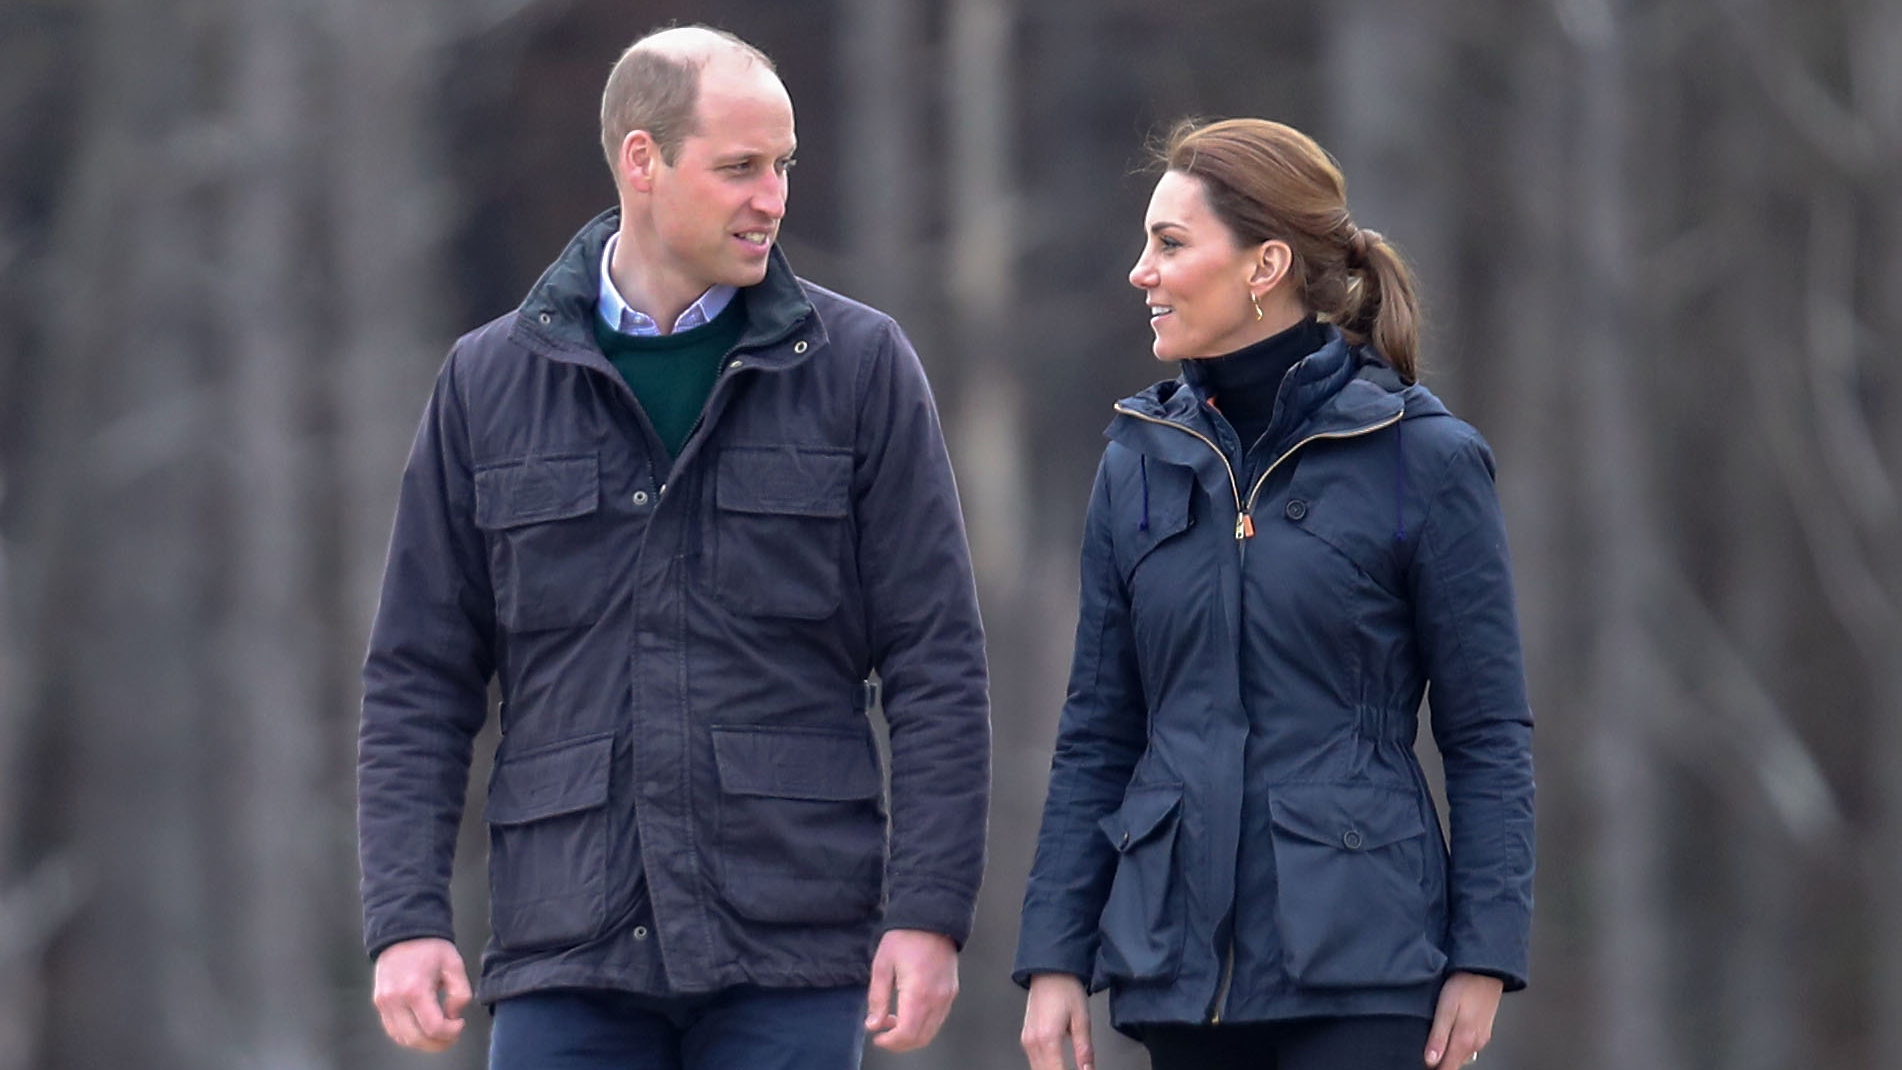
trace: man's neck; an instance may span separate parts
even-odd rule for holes
[[[619,232],[608,268],[611,283],[628,307],[651,318],[663,335],[671,334],[675,324],[683,313],[711,287],[706,285],[664,277],[665,273],[647,269],[653,259],[643,255],[642,235],[630,229],[624,222]]]

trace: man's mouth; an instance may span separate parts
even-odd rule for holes
[[[766,247],[772,241],[770,232],[761,230],[738,232],[735,236],[744,242],[762,248]]]

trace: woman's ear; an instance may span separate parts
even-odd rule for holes
[[[1272,239],[1261,243],[1258,247],[1258,254],[1255,259],[1249,282],[1251,288],[1260,287],[1263,293],[1275,289],[1290,272],[1293,256],[1291,247],[1287,242],[1279,239]]]

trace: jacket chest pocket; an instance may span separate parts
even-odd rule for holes
[[[1132,582],[1139,567],[1159,549],[1189,530],[1194,524],[1193,512],[1196,476],[1189,468],[1139,458],[1138,464],[1130,469],[1131,477],[1117,489],[1114,539],[1118,564],[1126,583]]]
[[[510,631],[521,632],[585,625],[598,618],[611,583],[605,574],[607,551],[603,517],[600,513],[599,458],[589,454],[539,458],[479,468],[475,474],[475,521],[488,537],[492,583],[498,619]]]
[[[842,563],[847,537],[852,461],[849,450],[805,447],[726,447],[718,456],[715,474],[713,522],[713,588],[721,602],[737,612],[762,616],[817,620],[832,616],[842,602]]]

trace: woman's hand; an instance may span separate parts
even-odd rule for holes
[[[1077,1070],[1093,1070],[1094,1058],[1086,990],[1081,978],[1065,973],[1033,974],[1027,999],[1025,1019],[1020,1041],[1032,1070],[1064,1070],[1063,1050],[1065,1038],[1069,1039]]]
[[[1495,1017],[1503,990],[1503,983],[1499,978],[1463,972],[1453,972],[1443,985],[1424,1057],[1425,1066],[1442,1070],[1457,1070],[1475,1058],[1490,1041]]]

